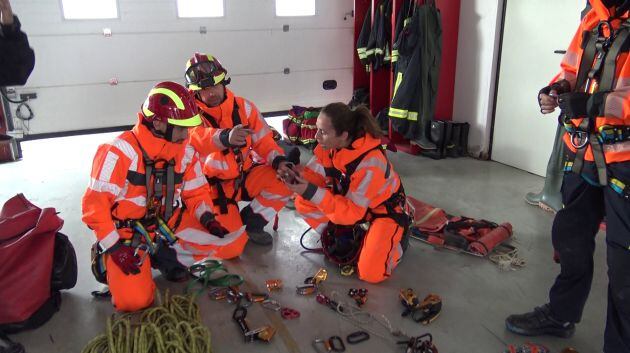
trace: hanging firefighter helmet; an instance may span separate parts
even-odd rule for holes
[[[145,120],[150,122],[155,120],[165,122],[171,125],[185,127],[191,127],[201,125],[202,121],[199,115],[197,106],[192,96],[186,88],[174,82],[160,82],[152,88],[142,107],[142,113]]]
[[[186,65],[186,70],[185,77],[188,88],[193,91],[198,91],[210,86],[221,84],[228,85],[231,80],[227,74],[227,70],[222,66],[218,59],[210,55],[198,53],[195,53],[193,57],[189,59]]]

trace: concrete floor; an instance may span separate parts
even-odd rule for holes
[[[238,327],[231,321],[232,305],[213,301],[204,296],[199,299],[204,323],[212,330],[213,352],[313,352],[311,342],[315,337],[344,336],[357,329],[331,311],[316,303],[313,297],[298,297],[292,288],[323,265],[329,270],[329,279],[325,285],[327,291],[335,290],[343,294],[351,287],[368,287],[370,297],[364,308],[378,314],[386,314],[393,324],[410,334],[432,333],[439,352],[502,352],[507,344],[531,341],[547,344],[554,353],[569,345],[587,353],[602,351],[607,277],[601,236],[597,238],[596,269],[592,293],[576,335],[569,340],[547,337],[529,339],[508,333],[503,326],[506,315],[528,311],[547,300],[547,292],[559,268],[551,259],[550,229],[553,216],[538,208],[526,205],[522,198],[526,192],[541,190],[543,178],[500,164],[463,158],[437,161],[398,152],[390,157],[403,180],[407,193],[452,213],[514,224],[515,244],[527,262],[526,268],[516,271],[500,271],[492,262],[469,256],[439,251],[413,240],[402,262],[389,280],[379,285],[363,284],[354,277],[342,277],[336,268],[324,262],[320,255],[302,253],[298,239],[306,225],[289,210],[282,210],[279,231],[273,247],[265,248],[249,245],[239,260],[226,262],[230,271],[245,276],[248,290],[263,291],[265,279],[279,278],[285,281],[285,290],[273,294],[282,304],[301,311],[301,318],[284,322],[277,313],[254,306],[248,317],[252,328],[271,323],[279,329],[272,343],[244,344]],[[79,279],[76,288],[63,293],[63,302],[60,312],[41,328],[12,336],[23,344],[29,353],[78,352],[92,338],[104,331],[106,318],[113,312],[110,302],[93,300],[89,292],[99,288],[89,269],[89,248],[95,238],[81,221],[81,197],[88,182],[91,163],[97,145],[112,138],[115,134],[99,134],[28,142],[23,144],[24,160],[0,165],[0,203],[21,191],[38,206],[56,208],[65,220],[63,232],[69,235],[77,251],[79,263]],[[397,298],[398,289],[412,287],[422,296],[432,292],[442,296],[444,304],[442,316],[429,326],[422,326],[400,316],[402,308]],[[373,338],[366,343],[348,347],[348,352],[403,352],[401,348],[379,338]],[[183,285],[167,283],[157,276],[158,287],[181,293]]]

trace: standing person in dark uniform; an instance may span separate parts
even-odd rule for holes
[[[562,200],[565,206],[555,216],[552,231],[553,248],[558,252],[561,270],[549,292],[549,302],[528,313],[509,316],[506,320],[507,329],[518,334],[531,336],[546,334],[569,338],[575,332],[575,324],[580,321],[593,279],[595,238],[604,215],[607,221],[606,244],[609,284],[607,317],[603,352],[608,353],[630,353],[630,64],[628,49],[630,38],[629,0],[590,0],[592,8],[583,19],[561,63],[561,71],[554,82],[539,92],[539,103],[542,114],[550,114],[559,106],[562,114],[560,119],[566,130],[564,137],[567,159],[562,187]]]
[[[24,85],[33,69],[34,68],[35,58],[33,50],[29,46],[28,39],[25,33],[21,31],[21,25],[17,17],[13,14],[9,0],[0,0],[0,87],[18,85]]]

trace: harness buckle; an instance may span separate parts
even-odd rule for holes
[[[590,141],[589,132],[585,131],[577,130],[577,129],[571,132],[570,133],[570,141],[572,146],[577,149],[581,149],[585,147],[589,144]]]

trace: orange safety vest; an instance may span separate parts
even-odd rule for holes
[[[600,143],[597,139],[602,139],[602,133],[610,130],[619,131],[630,125],[630,65],[627,49],[615,49],[624,39],[619,30],[630,25],[627,12],[620,18],[612,20],[610,24],[615,35],[607,50],[599,63],[596,45],[598,33],[597,28],[603,21],[607,21],[614,14],[599,0],[591,0],[592,8],[583,19],[561,63],[561,71],[554,81],[565,79],[570,82],[573,92],[585,92],[592,93],[609,91],[604,100],[604,115],[595,117],[591,124],[583,124],[584,119],[572,119],[564,125],[569,128],[564,137],[565,144],[569,150],[586,160],[598,162],[593,153],[593,146],[604,153],[595,153],[604,156],[605,161],[601,161],[600,175],[605,173],[605,164],[630,160],[630,140]],[[589,130],[585,133],[591,133],[590,141],[583,149],[577,148],[576,139],[572,140],[572,133],[575,138],[575,130]],[[598,64],[603,68],[590,81],[588,75]],[[612,35],[607,27],[602,27],[602,33],[607,37]]]
[[[121,221],[143,219],[147,214],[147,162],[154,162],[154,170],[166,170],[169,163],[173,166],[171,176],[165,175],[162,190],[154,190],[153,202],[159,203],[156,207],[160,215],[172,228],[184,205],[199,219],[204,212],[212,212],[212,202],[207,182],[202,172],[198,157],[192,145],[187,142],[175,144],[154,136],[148,128],[142,124],[142,118],[139,114],[138,121],[131,131],[126,131],[110,142],[99,146],[93,163],[90,182],[82,200],[83,220],[95,233],[102,251],[109,248],[121,239],[132,239],[133,231],[129,228],[119,226]],[[172,195],[166,190],[167,178],[173,178],[173,186]],[[172,210],[172,218],[164,217],[168,210]],[[155,185],[155,174],[151,174],[152,185]],[[152,161],[146,161],[143,155],[143,149],[147,156]],[[171,203],[171,208],[167,203],[168,199]]]
[[[196,101],[204,121],[204,126],[194,128],[191,133],[191,143],[200,154],[203,165],[203,173],[210,178],[215,177],[222,180],[231,180],[239,177],[241,172],[247,172],[256,163],[271,164],[276,157],[285,155],[283,151],[277,144],[273,138],[273,133],[254,104],[243,98],[235,96],[232,91],[226,88],[226,99],[218,107],[209,107],[199,100]],[[218,136],[223,130],[232,128],[240,123],[254,131],[248,138],[246,145],[236,148],[228,148],[221,143]]]
[[[373,215],[385,215],[398,221],[389,208],[388,201],[398,194],[404,195],[400,179],[381,149],[381,140],[369,135],[355,139],[350,148],[344,148],[339,150],[325,151],[318,145],[314,151],[314,156],[305,167],[304,174],[305,178],[316,185],[329,185],[328,189],[319,186],[309,201],[315,204],[334,224],[343,225],[352,225],[366,218],[368,211]],[[404,204],[404,197],[400,201]]]

